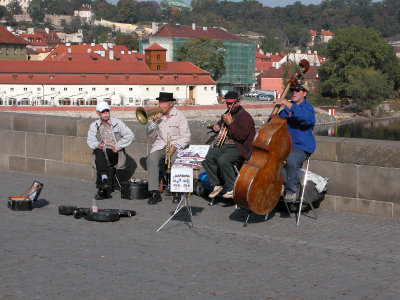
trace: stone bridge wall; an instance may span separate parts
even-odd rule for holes
[[[400,217],[400,190],[398,182],[400,175],[400,142],[342,138],[322,137],[317,137],[317,150],[312,156],[310,164],[310,170],[324,177],[329,178],[327,194],[321,203],[321,207],[334,210],[355,212],[390,217]],[[85,119],[66,117],[36,115],[7,112],[0,112],[0,169],[95,180],[95,171],[90,167],[91,151],[85,142],[89,126],[93,119]],[[145,127],[136,122],[126,122],[136,136],[136,140],[127,149],[132,177],[146,179],[145,159],[151,147],[152,141],[146,137]],[[209,137],[204,128],[191,128],[192,136],[191,144],[204,144]]]

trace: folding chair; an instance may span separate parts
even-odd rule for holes
[[[8,206],[11,210],[20,211],[25,211],[32,210],[32,204],[38,199],[43,187],[43,184],[38,181],[34,181],[30,188],[29,188],[24,192],[22,196],[10,196],[8,200]]]

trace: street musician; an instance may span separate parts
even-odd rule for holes
[[[189,144],[191,135],[188,122],[184,114],[177,109],[174,105],[176,99],[173,98],[173,93],[160,92],[158,97],[155,99],[159,100],[159,107],[163,110],[153,116],[152,122],[150,122],[146,130],[147,137],[156,138],[151,149],[146,161],[148,174],[148,189],[151,195],[147,203],[150,205],[154,205],[163,200],[162,199],[159,189],[160,180],[159,176],[161,167],[160,164],[161,159],[165,160],[166,156],[169,156],[169,165],[172,165],[177,155],[177,150],[186,148]],[[177,194],[173,194],[173,203],[179,203],[179,198]],[[168,154],[166,148],[167,146]]]
[[[216,147],[210,149],[207,154],[203,166],[208,177],[209,183],[215,187],[209,195],[210,198],[215,198],[224,188],[228,191],[222,196],[225,198],[233,198],[233,188],[236,175],[234,169],[234,164],[239,161],[248,159],[252,151],[252,142],[256,133],[254,120],[250,114],[240,105],[241,101],[240,96],[237,92],[229,91],[224,97],[228,110],[224,113],[219,121],[212,128],[214,132],[219,132],[217,139]]]

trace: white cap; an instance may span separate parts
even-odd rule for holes
[[[96,111],[101,112],[107,109],[110,110],[110,108],[107,102],[103,101],[100,102],[99,101],[96,107]]]

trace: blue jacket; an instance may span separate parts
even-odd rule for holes
[[[313,106],[304,99],[304,101],[298,105],[293,103],[290,110],[286,107],[278,114],[287,120],[287,124],[292,140],[292,148],[300,149],[310,154],[311,154],[315,151],[316,145],[315,139],[312,133],[315,125],[315,114]]]

